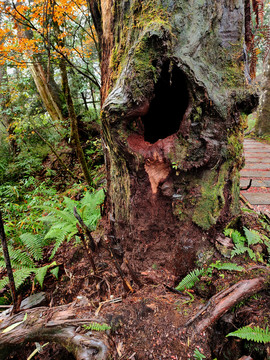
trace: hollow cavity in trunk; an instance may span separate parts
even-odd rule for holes
[[[154,143],[160,139],[163,139],[175,133],[179,130],[180,124],[188,106],[189,98],[186,78],[183,72],[175,65],[171,66],[169,60],[163,64],[160,76],[155,86],[155,94],[150,104],[149,112],[144,116],[142,116],[142,122],[144,126],[144,140],[151,143]]]

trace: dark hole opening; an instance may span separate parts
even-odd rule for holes
[[[142,120],[144,127],[144,139],[150,143],[154,143],[160,139],[163,139],[175,133],[179,130],[180,124],[188,106],[189,98],[186,78],[183,72],[179,68],[174,65],[172,69],[170,69],[170,65],[167,61],[163,66],[160,77],[155,86],[155,95],[150,104],[148,113],[144,116],[142,116]]]

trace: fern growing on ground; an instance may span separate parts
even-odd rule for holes
[[[234,248],[231,253],[231,257],[235,257],[234,256],[243,254],[247,252],[249,256],[252,260],[257,260],[256,254],[254,252],[250,247],[251,245],[255,245],[263,242],[261,238],[261,236],[258,232],[254,230],[250,230],[245,227],[243,227],[244,232],[245,236],[242,236],[240,232],[236,230],[232,229],[226,229],[224,232],[225,236],[228,236],[232,238],[234,244]],[[247,242],[247,247],[246,245]]]
[[[243,267],[238,265],[234,263],[221,263],[219,260],[214,263],[210,264],[210,267],[219,270],[236,271],[243,271],[244,269]]]
[[[247,326],[241,328],[234,332],[229,333],[226,337],[233,336],[243,339],[256,342],[263,343],[265,344],[270,342],[270,335],[269,328],[263,329],[259,327],[258,326],[253,328],[249,326]]]
[[[202,269],[196,269],[194,270],[184,277],[175,289],[179,291],[183,291],[183,290],[192,288],[195,284],[195,283],[199,281],[199,276],[201,276],[204,272],[206,270]]]
[[[12,269],[14,270],[13,274],[16,288],[19,288],[31,274],[35,274],[35,278],[39,283],[42,288],[44,280],[47,273],[48,269],[57,265],[56,262],[50,264],[42,267],[36,267],[34,260],[38,260],[35,257],[36,254],[40,255],[38,251],[37,242],[34,246],[34,251],[31,247],[30,242],[27,246],[30,254],[20,249],[16,249],[11,245],[8,246]],[[7,275],[0,280],[0,289],[4,288],[9,282]],[[5,268],[6,265],[4,259],[3,253],[1,248],[0,253],[0,268]],[[40,252],[42,249],[42,245],[40,245]],[[42,252],[40,258],[42,260]],[[33,257],[30,256],[34,253]]]
[[[45,239],[54,239],[54,248],[50,257],[51,260],[59,248],[65,240],[69,241],[78,231],[77,226],[77,220],[74,215],[73,212],[74,207],[76,207],[82,219],[91,232],[94,230],[100,217],[100,205],[104,199],[104,190],[100,190],[96,192],[87,192],[82,200],[78,201],[65,197],[63,202],[65,206],[64,210],[60,210],[56,208],[52,208],[48,206],[44,206],[41,208],[49,212],[48,216],[40,218],[40,220],[49,224],[50,228],[45,237]]]
[[[204,354],[203,354],[196,348],[193,355],[195,360],[202,360],[206,358]]]

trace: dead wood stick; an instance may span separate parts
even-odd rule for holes
[[[78,234],[82,242],[84,248],[86,252],[86,254],[90,262],[95,275],[97,275],[97,271],[93,256],[91,250],[89,248],[88,244],[85,240],[84,233],[83,233],[81,228],[79,224],[77,222],[76,226],[78,230]]]
[[[213,324],[223,315],[236,304],[244,299],[245,299],[264,289],[266,286],[266,280],[262,277],[252,279],[240,281],[231,287],[220,292],[212,297],[209,301],[206,306],[201,309],[195,316],[186,323],[186,326],[193,326],[196,330],[197,334],[202,332],[206,330],[209,326]]]
[[[134,293],[134,289],[132,287],[130,283],[124,274],[118,262],[117,261],[112,248],[111,248],[109,244],[109,241],[106,236],[105,238],[105,242],[107,246],[104,246],[109,253],[113,262],[115,267],[119,274],[122,279],[125,290],[128,292]]]
[[[93,238],[91,234],[91,232],[78,213],[76,207],[74,207],[74,215],[76,219],[77,219],[81,226],[83,230],[89,241],[89,244],[92,251],[95,251],[96,247],[96,245]]]
[[[13,313],[17,313],[19,310],[20,305],[18,301],[16,290],[15,282],[14,280],[12,268],[10,258],[7,244],[2,217],[2,214],[0,210],[0,232],[1,242],[3,250],[3,253],[7,271],[11,293],[13,304]]]
[[[132,268],[127,259],[125,259],[125,264],[126,264],[131,276],[133,280],[139,287],[140,289],[143,285],[135,272]]]

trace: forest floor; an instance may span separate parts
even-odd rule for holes
[[[91,269],[91,265],[82,245],[71,241],[62,245],[54,258],[59,266],[59,278],[57,282],[51,274],[46,275],[43,289],[33,281],[26,285],[22,293],[24,299],[34,293],[44,291],[46,298],[46,304],[49,308],[70,304],[71,308],[81,306],[87,309],[88,314],[99,316],[112,327],[110,338],[111,360],[143,360],[152,359],[179,360],[198,359],[237,360],[244,356],[250,356],[249,360],[270,360],[270,347],[260,344],[225,336],[240,327],[248,325],[264,327],[270,322],[270,290],[263,290],[237,304],[214,324],[210,332],[203,333],[193,343],[184,332],[188,321],[209,303],[214,295],[242,280],[256,278],[263,275],[264,271],[259,266],[267,262],[268,253],[265,244],[257,244],[251,247],[254,253],[260,252],[262,256],[258,262],[246,255],[229,258],[233,245],[231,238],[222,236],[211,240],[214,246],[213,254],[205,254],[204,265],[204,273],[192,289],[174,294],[173,290],[180,280],[162,268],[153,267],[132,275],[125,263],[120,261],[121,269],[130,282],[134,292],[126,290],[122,279],[108,250],[100,243],[94,257],[98,270],[96,276]],[[268,147],[252,140],[245,140],[246,167],[241,174],[241,186],[247,186],[251,176],[253,180],[252,188],[241,192],[253,206],[269,206],[270,204],[256,204],[248,198],[249,194],[262,194],[266,198],[270,193],[269,158]],[[34,356],[34,360],[71,360],[75,358],[59,345],[49,344],[39,353]],[[252,228],[267,236],[270,234],[262,225],[255,213],[246,212],[234,221],[238,228]],[[19,351],[11,352],[7,360],[26,360],[36,348],[34,344],[27,344]],[[231,262],[243,267],[241,271],[219,270],[212,265]],[[93,235],[97,243],[102,237],[102,233],[98,229]],[[204,356],[196,357],[196,349]],[[262,160],[260,166],[256,166],[260,158]],[[39,265],[47,265],[42,260]],[[46,250],[51,253],[51,247]],[[261,207],[256,210],[265,210]]]

